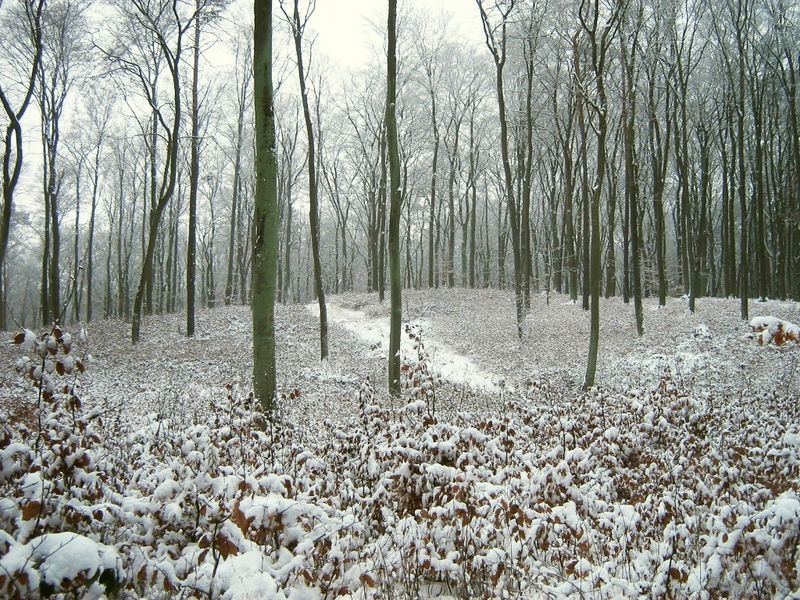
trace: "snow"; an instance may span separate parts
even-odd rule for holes
[[[800,524],[800,415],[795,391],[800,383],[795,344],[770,349],[746,340],[735,300],[699,299],[695,315],[676,299],[661,310],[648,298],[644,337],[636,336],[633,308],[617,300],[603,301],[597,389],[580,392],[587,347],[588,313],[560,296],[533,296],[523,339],[517,339],[512,293],[489,290],[425,290],[405,293],[404,320],[421,331],[432,369],[447,381],[425,380],[396,400],[384,393],[388,312],[373,295],[349,294],[330,298],[330,360],[319,362],[315,306],[279,306],[276,321],[281,394],[279,422],[269,428],[255,418],[249,399],[249,312],[245,306],[199,312],[197,338],[188,343],[181,334],[181,315],[146,318],[141,345],[129,347],[120,322],[96,322],[90,327],[95,361],[76,381],[89,418],[76,430],[69,412],[60,427],[50,418],[47,442],[37,455],[17,421],[0,417],[0,566],[27,570],[26,597],[37,597],[38,579],[74,578],[108,567],[128,579],[130,597],[312,598],[339,597],[363,600],[407,594],[423,597],[714,597],[791,596],[800,577],[796,554]],[[37,390],[12,370],[0,390],[4,410],[30,409]],[[766,302],[758,310],[782,316],[799,313],[797,304]],[[404,332],[403,358],[413,366],[420,357]],[[97,598],[106,592],[96,582],[75,594]],[[4,358],[11,367],[19,357],[20,346],[8,346]],[[69,469],[74,488],[66,491],[61,469]],[[80,356],[80,335],[73,335],[71,355]],[[46,561],[34,546],[57,551]],[[43,497],[47,502],[41,521],[35,509]]]
[[[423,331],[422,340],[429,355],[435,372],[446,380],[454,383],[465,384],[477,390],[489,392],[501,392],[501,386],[496,383],[504,377],[483,370],[469,357],[455,352],[444,343],[430,336],[427,332],[426,320],[416,319],[409,323]],[[369,317],[361,311],[345,308],[329,301],[327,305],[327,315],[330,323],[338,325],[355,334],[364,342],[373,347],[380,347],[384,355],[388,355],[390,325],[388,317]],[[412,342],[405,333],[401,333],[401,353],[407,361],[417,354]],[[317,303],[306,305],[309,311],[316,314],[320,310]]]
[[[229,558],[221,563],[217,576],[220,587],[226,591],[222,596],[223,600],[250,600],[254,598],[273,598],[277,600],[284,599],[285,595],[279,590],[276,581],[269,573],[265,572],[266,562],[264,556],[261,552],[254,550]]]
[[[773,316],[757,316],[751,319],[750,324],[752,331],[747,337],[752,337],[757,340],[760,345],[766,345],[772,342],[779,346],[783,345],[787,341],[792,341],[796,342],[800,341],[800,327],[793,323],[779,319]]]
[[[0,573],[26,573],[33,582],[40,580],[58,589],[63,581],[72,581],[82,574],[91,579],[108,570],[119,580],[123,578],[122,560],[114,548],[96,542],[86,537],[73,533],[49,533],[33,539],[27,544],[14,544],[6,555],[0,558]],[[39,588],[34,582],[33,588]]]

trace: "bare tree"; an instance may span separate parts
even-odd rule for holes
[[[400,346],[402,310],[402,284],[400,260],[400,222],[402,207],[402,201],[400,185],[400,157],[396,116],[397,92],[397,58],[396,54],[397,38],[397,0],[388,0],[388,26],[386,113],[386,131],[389,159],[389,190],[390,202],[389,235],[390,289],[390,327],[388,373],[388,382],[389,392],[396,396],[400,396]]]
[[[476,0],[482,21],[486,45],[493,57],[496,73],[496,88],[500,125],[500,141],[508,218],[510,222],[514,265],[517,334],[521,340],[523,336],[524,325],[523,270],[519,216],[514,193],[514,184],[509,153],[508,121],[506,111],[505,91],[503,74],[507,59],[507,29],[509,18],[515,6],[515,0],[495,3],[495,8],[499,16],[499,23],[493,23],[481,0]]]
[[[50,325],[53,321],[61,318],[60,265],[62,211],[60,207],[60,198],[66,170],[60,166],[61,122],[67,97],[77,77],[86,52],[84,41],[86,35],[83,11],[83,7],[68,0],[60,0],[49,5],[43,19],[42,55],[38,74],[37,99],[40,111],[43,164],[43,195],[45,206],[45,240],[42,265],[42,320],[45,325]]]
[[[104,51],[110,61],[140,84],[142,93],[150,106],[164,138],[166,159],[161,176],[157,201],[150,208],[148,218],[148,235],[142,263],[140,279],[133,307],[131,337],[133,344],[139,342],[143,306],[146,291],[154,273],[154,259],[159,230],[163,214],[175,191],[177,179],[180,123],[182,115],[180,65],[185,47],[185,37],[192,28],[198,12],[205,6],[208,0],[196,5],[188,13],[180,0],[160,0],[151,2],[144,0],[119,0],[118,5],[130,34],[151,36],[166,62],[172,86],[170,99],[172,106],[171,118],[154,93],[154,88],[143,64],[151,57],[145,55],[132,44],[112,51]]]
[[[286,11],[283,0],[280,7],[290,25],[294,42],[299,86],[307,135],[309,206],[309,217],[311,246],[313,258],[314,286],[319,308],[320,338],[320,358],[324,360],[328,355],[328,334],[327,311],[322,275],[319,236],[319,208],[315,138],[307,87],[307,76],[305,68],[303,52],[303,34],[316,6],[315,0],[310,0],[305,16],[301,17],[299,7],[299,0],[293,0],[293,7],[291,15]]]
[[[13,198],[23,166],[23,133],[21,121],[27,110],[33,97],[42,55],[42,18],[46,0],[19,0],[8,22],[2,24],[2,29],[7,33],[2,40],[5,48],[4,55],[12,58],[12,66],[0,69],[3,76],[0,80],[0,98],[7,120],[4,138],[3,163],[2,205],[0,215],[0,331],[7,328],[7,291],[6,256],[10,232]],[[20,77],[5,78],[19,72]],[[22,41],[18,46],[14,40]]]

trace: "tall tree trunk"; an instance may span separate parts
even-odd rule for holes
[[[428,288],[436,287],[434,271],[436,250],[434,244],[434,231],[436,204],[437,172],[440,137],[438,129],[435,92],[432,81],[429,73],[429,78],[431,106],[431,122],[434,138],[433,155],[431,161],[430,202],[429,212],[428,259]]]
[[[515,6],[515,0],[510,0],[501,10],[501,18],[499,39],[495,39],[496,29],[490,25],[489,18],[482,4],[482,0],[476,0],[481,15],[486,44],[494,59],[496,79],[496,87],[500,125],[500,141],[508,219],[510,220],[514,267],[516,318],[518,338],[522,339],[524,331],[523,264],[522,265],[520,226],[514,191],[514,184],[509,153],[508,127],[503,74],[506,61],[507,27],[508,19]]]
[[[602,272],[601,263],[600,202],[602,192],[602,186],[607,167],[606,140],[608,126],[607,119],[607,101],[604,78],[606,53],[617,25],[621,9],[621,5],[616,5],[613,12],[607,18],[598,41],[599,17],[600,13],[599,0],[595,0],[592,12],[591,26],[581,17],[584,30],[590,37],[592,63],[597,94],[595,109],[597,116],[597,154],[595,180],[592,187],[591,210],[591,312],[589,348],[586,374],[583,388],[587,389],[594,386],[599,345],[599,302]]]
[[[277,160],[275,150],[275,129],[274,98],[272,78],[272,0],[254,0],[254,87],[256,150],[256,184],[252,257],[253,373],[254,394],[268,413],[276,408],[276,376],[274,312],[278,248]]]
[[[630,253],[632,266],[629,276],[634,303],[635,318],[637,333],[641,337],[644,333],[641,275],[641,250],[639,220],[639,171],[636,144],[636,53],[638,46],[638,34],[641,21],[641,11],[630,41],[620,37],[620,52],[622,60],[622,114],[625,184],[626,221],[625,229],[630,237],[630,250],[626,247],[626,264],[628,253]],[[632,46],[632,50],[629,55],[628,47],[629,41]]]
[[[199,65],[201,33],[200,18],[201,0],[195,0],[195,9],[198,14],[194,24],[194,44],[191,101],[191,130],[189,216],[187,253],[186,292],[187,303],[186,310],[186,337],[194,337],[195,329],[196,269],[197,233],[197,203],[199,180],[199,138],[200,134],[199,105]]]
[[[670,86],[665,84],[665,130],[662,132],[658,111],[658,100],[655,93],[659,85],[656,72],[657,66],[649,64],[648,83],[648,139],[652,178],[653,210],[655,229],[656,266],[659,295],[659,306],[665,306],[668,285],[666,275],[666,231],[663,200],[668,163],[670,141],[671,137],[671,120],[668,116],[670,111],[671,97]]]
[[[390,330],[388,372],[388,385],[390,394],[400,396],[400,367],[401,363],[400,350],[402,308],[402,286],[400,256],[400,224],[402,204],[400,189],[400,162],[396,115],[396,70],[396,32],[397,0],[388,0],[387,96],[386,101],[386,126],[389,160],[390,200],[389,231],[390,293]]]
[[[80,319],[82,296],[82,290],[80,282],[80,270],[81,266],[80,251],[80,211],[81,193],[80,184],[82,177],[82,173],[83,159],[81,158],[76,174],[75,203],[76,201],[75,216],[75,223],[73,241],[73,293],[72,293],[74,313],[74,321],[77,323]]]
[[[99,184],[100,161],[103,139],[102,133],[95,150],[95,157],[92,184],[92,194],[90,214],[87,236],[86,259],[86,321],[91,323],[93,316],[93,289],[94,267],[94,239],[98,198]],[[110,230],[114,228],[111,226],[109,232],[110,239]]]
[[[377,220],[378,224],[377,235],[377,266],[376,277],[377,289],[379,296],[379,300],[382,304],[385,298],[386,266],[386,213],[388,192],[387,187],[387,135],[384,127],[381,132],[380,155],[380,182],[378,190],[378,197],[379,201],[378,206]]]
[[[159,197],[157,183],[157,168],[158,154],[157,150],[158,136],[158,110],[154,105],[151,120],[150,143],[149,170],[150,195],[149,210],[145,201],[143,205],[142,240],[142,253],[145,258],[149,253],[147,235],[155,235],[144,226],[153,220],[148,219],[148,215],[153,215],[159,205]],[[144,305],[145,314],[149,315],[153,314],[153,301],[155,274],[152,263],[152,258],[150,258],[151,263],[144,284],[144,290],[145,294]],[[151,90],[152,98],[157,98],[158,83],[154,79]],[[177,145],[177,139],[173,142]],[[138,342],[138,331],[136,336]]]

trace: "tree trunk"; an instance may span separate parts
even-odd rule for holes
[[[397,0],[388,0],[388,36],[387,69],[386,125],[389,160],[390,200],[389,231],[390,293],[390,330],[388,372],[388,384],[390,395],[400,396],[400,367],[401,363],[400,350],[402,308],[402,286],[400,256],[400,220],[401,216],[400,169],[399,147],[396,118],[396,34]]]
[[[500,141],[508,219],[510,220],[514,267],[516,319],[518,337],[522,339],[524,331],[523,265],[521,251],[521,241],[519,219],[515,197],[509,150],[508,130],[503,73],[506,60],[506,49],[507,37],[506,33],[508,18],[515,5],[514,0],[509,1],[501,12],[500,36],[499,40],[495,38],[496,29],[491,27],[488,16],[482,4],[482,0],[476,0],[481,15],[486,44],[494,59],[496,79],[496,87],[500,125]]]
[[[199,138],[200,134],[199,111],[199,65],[201,32],[200,23],[200,0],[195,0],[195,7],[197,15],[194,25],[194,44],[191,101],[191,130],[189,216],[187,253],[186,292],[187,303],[186,310],[186,337],[194,337],[195,329],[196,269],[197,233],[197,203],[199,180]]]
[[[95,158],[92,185],[92,194],[90,216],[87,237],[86,260],[86,319],[87,323],[92,321],[93,315],[93,288],[94,266],[94,237],[96,221],[96,213],[98,200],[99,182],[100,161],[103,139],[102,133],[95,150]],[[110,239],[110,230],[114,228],[111,226],[109,232]]]
[[[252,257],[253,372],[254,394],[268,413],[276,409],[276,375],[274,311],[278,248],[277,162],[275,148],[275,131],[274,98],[272,79],[272,0],[254,0],[254,89],[256,149],[256,184]]]
[[[293,15],[286,15],[292,26],[296,57],[300,92],[307,135],[308,158],[307,162],[309,185],[309,215],[311,246],[313,258],[314,284],[315,294],[318,300],[320,327],[320,359],[325,360],[328,356],[328,335],[327,312],[323,282],[319,242],[319,215],[315,144],[314,132],[307,92],[302,49],[302,38],[304,26],[300,18],[298,0],[294,0]]]

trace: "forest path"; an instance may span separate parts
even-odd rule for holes
[[[468,386],[478,391],[492,393],[500,393],[504,389],[502,376],[487,371],[479,367],[471,358],[455,352],[442,342],[433,338],[426,332],[430,330],[425,320],[418,319],[408,322],[421,332],[422,341],[430,359],[430,365],[434,372],[449,382]],[[380,348],[384,355],[388,356],[390,325],[388,317],[375,317],[358,310],[349,309],[328,301],[327,310],[329,325],[339,326],[354,334],[373,349]],[[404,331],[401,334],[401,352],[403,356],[415,358],[416,354],[412,341]],[[311,314],[318,315],[318,303],[313,303],[305,306]]]

